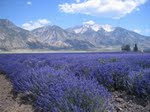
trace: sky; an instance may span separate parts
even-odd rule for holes
[[[139,33],[145,35],[150,36],[150,0],[0,0],[0,19],[8,19],[17,25],[25,29],[30,30],[47,25],[57,25],[65,29],[67,28],[76,26],[81,25],[86,22],[91,21],[101,25],[105,25],[107,24],[116,27],[122,27]]]

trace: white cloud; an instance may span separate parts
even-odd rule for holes
[[[32,22],[34,21],[30,21],[28,22],[23,24],[22,27],[23,28],[27,30],[31,30],[41,27],[48,25],[51,23],[49,20],[45,19],[39,19],[39,20]]]
[[[134,29],[133,31],[140,34],[148,36],[150,36],[150,29],[146,28],[144,29]]]
[[[132,30],[137,33],[141,33],[141,30],[137,29]]]
[[[28,5],[32,5],[32,2],[28,1],[27,4]]]
[[[75,14],[73,13],[78,13],[94,16],[109,18],[118,19],[132,12],[132,11],[137,9],[138,11],[138,7],[146,2],[148,0],[81,0],[83,1],[79,0],[76,0],[76,2],[71,4],[68,3],[60,4],[59,7],[61,11],[66,13],[70,13]]]
[[[77,3],[81,2],[79,1],[81,0],[76,0]]]
[[[92,25],[96,23],[92,20],[88,20],[90,21],[83,22],[83,24],[87,24]]]

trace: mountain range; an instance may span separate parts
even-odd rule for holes
[[[60,27],[55,25],[51,25],[38,28],[31,31],[29,31],[17,26],[10,21],[6,19],[0,19],[0,51],[5,51],[20,50],[24,49],[29,50],[35,50],[39,49],[44,50],[98,50],[106,48],[112,49],[115,48],[120,49],[122,45],[129,44],[132,46],[137,43],[140,49],[149,49],[150,47],[150,37],[138,34],[138,33],[119,27],[113,27],[109,25],[101,25],[94,23],[87,23],[80,26],[76,26],[72,28],[64,29]]]

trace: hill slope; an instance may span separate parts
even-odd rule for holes
[[[33,34],[32,36],[32,33],[19,27],[18,27],[8,20],[4,19],[0,19],[0,50],[7,50],[22,49],[29,49],[41,47],[38,41],[34,36]]]
[[[130,31],[120,27],[113,27],[109,25],[100,25],[95,23],[91,24],[84,24],[80,26],[77,26],[72,28],[64,29],[58,26],[47,26],[39,28],[36,29],[32,31],[28,31],[21,28],[17,26],[8,20],[6,19],[0,19],[0,50],[4,50],[11,51],[9,50],[28,49],[34,49],[61,50],[92,50],[106,48],[121,48],[121,46],[125,44],[130,44],[132,47],[135,43],[142,49],[149,49],[150,41],[150,37],[144,36],[139,34],[132,31]]]

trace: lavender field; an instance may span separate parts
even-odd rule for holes
[[[111,111],[112,105],[110,105],[111,95],[112,91],[124,91],[128,94],[150,101],[150,53],[53,53],[51,54],[0,54],[0,71],[7,76],[10,80],[13,86],[14,92],[19,93],[26,94],[30,99],[34,108],[39,111],[44,112],[107,112]]]

